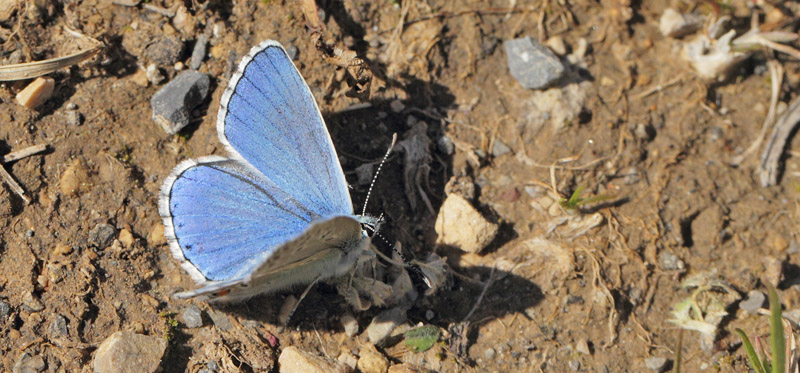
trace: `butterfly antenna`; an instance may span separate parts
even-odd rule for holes
[[[360,215],[365,216],[366,212],[367,205],[371,195],[373,188],[383,166],[386,161],[391,153],[396,143],[397,139],[397,135],[395,132],[392,137],[392,141],[390,146],[386,152],[376,171],[369,188],[365,201],[363,205],[362,214]]]
[[[433,286],[429,279],[424,274],[418,265],[414,263],[405,256],[403,255],[401,251],[397,249],[396,245],[391,245],[386,238],[375,230],[371,229],[374,237],[378,237],[382,241],[388,246],[391,247],[394,252],[398,254],[402,261],[405,267],[410,269],[416,275],[423,279],[424,282],[428,288],[433,288]],[[397,265],[399,264],[388,258],[383,254],[376,251],[379,255],[389,262]]]

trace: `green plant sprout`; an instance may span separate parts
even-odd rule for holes
[[[746,334],[742,329],[738,328],[736,330],[741,339],[752,368],[756,373],[784,373],[786,360],[785,347],[786,349],[784,330],[783,330],[781,305],[775,288],[768,284],[768,289],[770,308],[770,347],[772,355],[771,361],[761,346],[760,351],[760,357],[756,352],[750,340]]]
[[[569,199],[561,198],[559,200],[559,204],[564,208],[572,211],[576,210],[583,205],[609,200],[614,197],[607,195],[598,195],[587,198],[580,198],[580,195],[585,188],[585,185],[581,185],[572,194]]]
[[[176,313],[168,311],[163,311],[158,315],[161,317],[165,324],[162,330],[163,338],[169,342],[174,339],[175,333],[179,326],[179,322],[175,317]]]

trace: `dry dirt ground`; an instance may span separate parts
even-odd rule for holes
[[[339,315],[353,313],[362,331],[383,308],[355,311],[330,284],[315,285],[285,329],[276,316],[288,293],[258,297],[240,305],[218,306],[172,298],[174,292],[195,287],[168,252],[156,206],[159,187],[174,165],[187,158],[224,153],[214,126],[221,93],[241,57],[261,40],[274,39],[297,50],[296,64],[317,98],[345,170],[356,207],[363,203],[367,187],[357,182],[356,168],[381,158],[393,133],[405,140],[413,129],[428,136],[427,157],[408,175],[403,151],[388,159],[368,211],[386,216],[385,236],[401,243],[405,254],[424,260],[432,251],[447,259],[449,280],[433,294],[420,296],[408,311],[408,323],[435,325],[443,332],[439,343],[426,353],[412,353],[400,341],[377,349],[390,362],[441,371],[645,371],[647,358],[668,358],[664,370],[674,367],[677,348],[684,371],[746,371],[747,365],[735,328],[766,337],[767,320],[738,308],[748,292],[776,283],[786,311],[800,309],[800,262],[797,257],[798,185],[797,138],[787,144],[779,185],[763,188],[755,175],[759,152],[748,154],[737,168],[731,164],[758,136],[769,107],[771,84],[765,61],[776,58],[786,72],[777,99],[786,104],[795,99],[800,77],[796,59],[759,50],[721,82],[702,81],[679,55],[682,41],[662,36],[657,25],[666,6],[703,15],[731,14],[736,30],[747,30],[752,10],[764,21],[766,8],[748,9],[744,0],[724,7],[713,2],[552,0],[548,1],[319,1],[324,41],[356,51],[375,75],[367,93],[350,98],[351,81],[315,48],[303,10],[294,1],[191,1],[153,0],[129,7],[106,0],[34,2],[0,16],[0,56],[6,65],[63,56],[88,47],[67,28],[103,42],[103,51],[91,61],[53,73],[55,93],[36,111],[17,105],[15,96],[27,82],[6,82],[0,88],[0,155],[36,144],[48,144],[48,151],[3,166],[31,196],[29,205],[5,185],[0,190],[0,352],[0,370],[9,371],[27,352],[47,371],[88,371],[99,344],[116,330],[128,330],[169,340],[161,365],[165,372],[198,371],[214,361],[222,370],[263,371],[277,368],[277,356],[288,346],[335,359],[345,350],[358,354],[368,342],[364,334],[346,337]],[[139,69],[156,61],[166,82],[176,74],[175,62],[188,63],[193,45],[201,33],[209,35],[209,53],[199,70],[212,76],[211,97],[194,111],[191,125],[171,137],[151,120],[150,99],[161,85],[144,85]],[[563,39],[570,60],[570,77],[547,91],[525,90],[510,76],[502,41],[522,36]],[[501,230],[480,255],[437,246],[433,223],[447,193],[460,193]],[[709,341],[696,331],[680,331],[672,311],[696,289],[682,286],[688,279],[708,288],[697,297],[702,319],[716,327]],[[184,42],[174,62],[145,48],[159,34]],[[584,186],[582,197],[605,196],[603,200],[568,211],[556,202]],[[204,311],[204,327],[187,328],[178,316],[193,303]],[[110,223],[118,240],[102,248],[91,230]],[[796,8],[780,5],[782,30],[797,32]],[[455,152],[437,145],[445,135],[453,141]],[[75,124],[73,110],[79,111],[82,124]]]

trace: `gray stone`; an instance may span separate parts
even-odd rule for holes
[[[38,297],[34,295],[30,292],[27,292],[23,297],[23,307],[29,311],[34,312],[38,312],[44,309],[45,307],[42,302],[38,298]]]
[[[359,327],[357,320],[349,313],[345,313],[340,317],[340,321],[342,324],[345,332],[347,336],[352,338],[354,336],[358,333]]]
[[[739,308],[748,312],[751,314],[756,314],[758,311],[764,304],[766,300],[766,296],[761,291],[753,290],[748,292],[747,299],[739,303]]]
[[[392,332],[397,326],[406,321],[406,312],[399,308],[394,308],[382,312],[375,316],[365,331],[369,340],[373,344],[378,345],[391,335]]]
[[[491,360],[495,359],[496,355],[496,351],[493,348],[489,347],[484,352],[484,357],[489,360]]]
[[[437,149],[441,152],[447,155],[451,155],[454,153],[455,149],[454,143],[452,141],[447,135],[440,137],[437,141]]]
[[[210,80],[209,75],[192,70],[185,70],[164,86],[151,98],[152,120],[158,124],[169,134],[174,134],[190,123],[192,109],[201,104],[206,98],[209,92]]]
[[[190,61],[190,68],[196,70],[200,67],[206,56],[207,50],[207,46],[209,39],[205,34],[201,34],[197,39],[194,46],[191,56]]]
[[[127,331],[119,331],[114,333],[101,343],[95,354],[93,362],[93,368],[95,372],[116,372],[121,373],[154,372],[158,369],[167,346],[167,342],[164,338],[157,336],[147,336]]]
[[[52,337],[66,337],[69,333],[67,323],[67,319],[63,315],[57,314],[52,320],[49,327],[49,335]]]
[[[506,154],[510,153],[511,151],[510,147],[508,146],[498,138],[497,137],[494,141],[492,148],[492,155],[495,157],[499,157]]]
[[[660,372],[664,370],[668,361],[666,357],[651,357],[646,359],[645,360],[645,366],[649,369],[653,371]]]
[[[191,305],[185,309],[182,314],[181,317],[186,327],[191,328],[197,328],[203,326],[202,313],[201,309],[195,305]]]
[[[41,355],[37,355],[33,356],[26,352],[22,354],[13,368],[13,373],[31,373],[42,372],[47,368],[46,363]]]
[[[112,226],[108,224],[102,223],[96,225],[89,233],[88,239],[88,243],[98,248],[99,249],[103,249],[110,246],[116,234],[116,229]]]
[[[4,301],[0,301],[0,318],[4,318],[8,316],[9,315],[11,311],[11,307],[8,303]]]
[[[662,270],[680,270],[684,268],[684,264],[682,260],[672,253],[668,251],[663,251],[659,257],[659,265]]]
[[[210,311],[208,314],[217,328],[221,330],[226,331],[232,329],[232,323],[227,315],[221,312],[217,311]]]
[[[580,368],[580,362],[576,360],[570,360],[568,363],[570,370],[574,371],[578,371]]]
[[[73,110],[72,111],[68,111],[66,115],[67,124],[74,126],[78,126],[82,124],[83,120],[83,116],[80,112]]]
[[[288,44],[285,49],[288,57],[292,60],[296,60],[296,59],[298,55],[298,49],[295,45],[291,44]]]
[[[524,87],[530,89],[541,89],[546,88],[556,81],[561,78],[565,71],[565,67],[554,53],[538,42],[529,37],[524,37],[516,39],[505,41],[504,46],[507,56],[507,63],[513,77]]]
[[[184,47],[183,43],[178,36],[168,36],[155,34],[154,38],[144,50],[143,55],[148,59],[158,65],[163,67],[172,66],[179,60]]]

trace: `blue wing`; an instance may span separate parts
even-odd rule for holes
[[[178,165],[166,181],[161,192],[159,208],[165,224],[165,235],[169,240],[173,254],[196,282],[231,280],[242,278],[259,266],[277,247],[299,235],[315,220],[320,217],[258,172],[238,161],[216,156],[211,156],[195,160],[187,160]]]
[[[302,205],[323,217],[335,215],[352,215],[353,211],[348,189],[338,158],[317,105],[307,85],[279,43],[269,40],[253,48],[240,64],[237,72],[232,78],[222,97],[217,120],[217,128],[220,139],[234,159],[241,158],[265,175],[280,189],[291,195]]]

